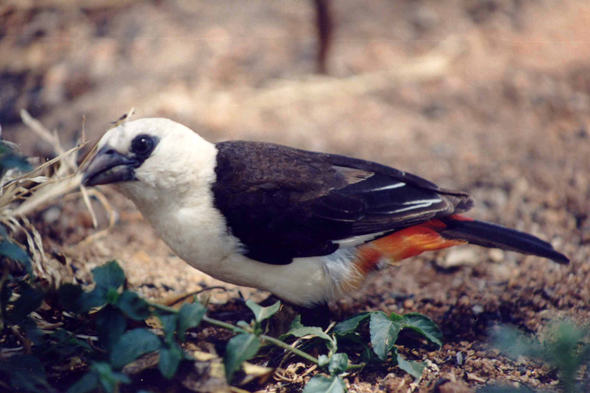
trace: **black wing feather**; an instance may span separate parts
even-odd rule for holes
[[[248,257],[261,262],[276,264],[289,264],[293,258],[326,255],[333,253],[338,247],[336,241],[362,235],[395,231],[433,218],[467,210],[473,203],[466,193],[439,189],[435,184],[410,174],[375,163],[336,155],[308,152],[272,144],[236,141],[218,143],[216,182],[212,186],[216,206],[226,217],[229,229],[246,247]]]

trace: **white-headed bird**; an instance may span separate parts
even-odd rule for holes
[[[99,143],[97,153],[86,169],[83,182],[87,186],[115,184],[119,191],[132,200],[161,237],[180,258],[201,271],[226,282],[266,290],[294,304],[309,307],[321,305],[360,288],[368,276],[402,260],[422,253],[468,243],[540,256],[565,264],[570,261],[546,242],[528,234],[459,215],[473,207],[473,200],[467,193],[443,189],[415,175],[376,163],[343,156],[305,151],[275,144],[240,141],[210,143],[186,127],[167,119],[149,118],[124,123],[108,131]]]

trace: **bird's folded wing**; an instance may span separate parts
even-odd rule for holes
[[[251,142],[224,142],[217,144],[217,181],[212,187],[216,206],[226,218],[229,230],[244,244],[248,257],[265,263],[282,264],[290,263],[293,258],[326,255],[341,247],[354,246],[403,228],[435,218],[467,210],[472,206],[472,199],[465,193],[445,190],[428,181],[413,175],[375,163],[336,155],[308,152],[277,145]]]

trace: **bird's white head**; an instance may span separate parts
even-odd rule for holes
[[[96,155],[85,170],[83,185],[90,186],[105,184],[115,184],[120,191],[139,205],[165,199],[171,200],[170,195],[181,196],[200,187],[208,186],[214,177],[216,154],[217,150],[214,145],[206,141],[187,127],[164,118],[147,118],[124,123],[108,131],[99,142]]]

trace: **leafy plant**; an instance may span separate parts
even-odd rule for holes
[[[280,310],[280,301],[269,307],[262,307],[250,301],[246,303],[255,317],[248,323],[242,321],[234,325],[208,317],[204,306],[196,301],[176,309],[147,301],[125,287],[125,274],[115,260],[92,270],[95,287],[88,291],[77,285],[64,283],[58,290],[56,296],[62,308],[82,324],[79,330],[96,332],[93,346],[79,340],[74,332],[60,329],[42,341],[38,339],[42,334],[29,314],[37,310],[44,300],[51,295],[26,283],[19,283],[20,297],[8,304],[3,322],[23,329],[27,340],[34,342],[31,354],[20,359],[35,378],[26,378],[25,367],[15,368],[11,364],[20,357],[14,357],[0,364],[0,374],[8,374],[12,388],[30,392],[51,392],[52,388],[47,381],[43,365],[48,363],[49,359],[79,357],[89,366],[88,372],[69,388],[68,393],[80,393],[92,391],[115,392],[121,384],[128,384],[132,380],[122,372],[124,367],[142,356],[152,353],[158,353],[158,367],[163,377],[169,379],[174,377],[181,362],[193,359],[182,350],[181,344],[186,340],[186,330],[199,326],[203,322],[230,330],[236,334],[227,344],[223,361],[227,382],[231,383],[244,362],[256,356],[262,347],[269,344],[312,362],[325,371],[327,376],[319,374],[313,377],[305,387],[305,392],[342,392],[347,390],[343,377],[348,372],[362,369],[365,364],[350,364],[348,354],[337,351],[339,342],[355,342],[373,350],[375,356],[365,356],[368,360],[383,362],[391,355],[391,362],[419,379],[423,368],[419,363],[406,360],[398,354],[394,345],[401,330],[408,329],[415,331],[433,343],[440,345],[441,335],[435,324],[428,318],[418,314],[399,315],[376,312],[359,315],[338,324],[331,332],[301,324],[299,316],[293,321],[287,334],[278,339],[265,334],[264,323]],[[316,339],[324,343],[326,352],[318,357],[306,353],[295,345],[285,342],[290,337]],[[136,327],[153,316],[160,320],[162,334],[158,334],[145,327]],[[366,342],[357,330],[368,321],[370,326],[370,340]]]
[[[337,337],[360,342],[359,328],[368,321],[370,333],[370,343],[378,361],[385,362],[391,354],[392,362],[415,378],[420,380],[424,368],[422,364],[404,359],[397,351],[395,344],[401,331],[406,330],[413,331],[438,347],[442,346],[442,334],[439,328],[430,318],[418,313],[409,313],[402,316],[395,313],[388,315],[380,311],[357,315],[340,323],[333,329]]]
[[[13,145],[5,141],[0,141],[0,178],[3,177],[6,172],[12,169],[16,169],[20,171],[24,172],[28,171],[32,169],[26,158],[18,154],[14,150]]]
[[[526,356],[547,364],[558,371],[559,379],[559,386],[564,393],[587,392],[590,384],[578,382],[575,380],[583,366],[590,367],[590,328],[578,326],[570,322],[562,322],[551,325],[545,332],[546,337],[542,342],[534,337],[525,334],[511,327],[502,327],[493,334],[493,342],[501,351],[511,357]],[[503,386],[487,386],[478,391],[482,393],[512,393],[535,392],[527,387],[514,388]]]

